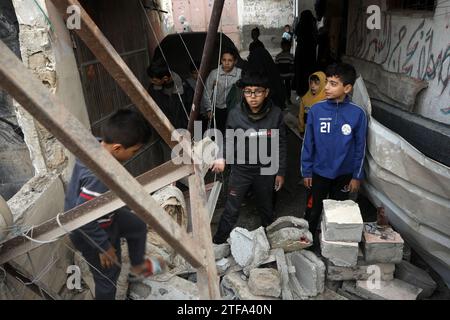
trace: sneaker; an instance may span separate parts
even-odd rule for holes
[[[160,257],[152,257],[148,258],[144,261],[145,265],[145,270],[139,274],[131,273],[128,276],[128,281],[131,282],[138,282],[143,280],[148,277],[163,273],[165,271],[166,265],[165,261]]]

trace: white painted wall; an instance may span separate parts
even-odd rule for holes
[[[386,0],[350,0],[348,30],[347,53],[349,55],[380,64],[386,70],[393,72],[404,73],[414,78],[424,80],[429,83],[429,87],[420,94],[416,102],[415,112],[429,118],[443,123],[450,124],[450,31],[449,27],[450,15],[450,8],[445,0],[438,0],[436,11],[430,14],[414,13],[403,11],[386,12]],[[366,25],[367,16],[366,11],[367,5],[378,4],[382,8],[381,30],[367,30]]]

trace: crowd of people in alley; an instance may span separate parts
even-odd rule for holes
[[[363,175],[367,118],[363,109],[350,101],[350,94],[357,77],[354,66],[330,59],[326,49],[320,46],[321,34],[317,27],[317,19],[310,10],[302,12],[293,28],[287,24],[280,32],[280,52],[273,58],[260,38],[260,29],[256,26],[251,32],[252,41],[246,61],[241,59],[236,47],[221,47],[220,62],[204,80],[199,77],[200,61],[187,61],[190,72],[188,77],[183,77],[172,70],[165,59],[153,60],[147,70],[149,81],[148,92],[176,129],[187,129],[197,81],[201,81],[204,88],[199,107],[203,133],[212,128],[222,133],[225,141],[220,147],[219,156],[211,167],[211,172],[220,175],[226,184],[226,198],[225,207],[213,238],[215,244],[224,243],[237,222],[241,206],[250,193],[254,199],[263,227],[269,226],[275,219],[274,206],[277,194],[284,186],[288,153],[301,153],[301,164],[297,170],[302,177],[308,195],[304,216],[316,243],[319,220],[322,210],[322,201],[327,198],[338,200],[348,199],[350,193],[358,192]],[[125,207],[80,228],[71,234],[72,241],[92,267],[95,283],[95,295],[97,299],[113,299],[120,270],[120,238],[126,238],[132,267],[129,279],[135,281],[163,271],[164,261],[154,258],[145,258],[146,229],[144,224]],[[152,130],[137,110],[120,110],[106,121],[102,132],[101,143],[108,152],[120,162],[125,162],[140,150],[149,139]],[[66,197],[65,211],[107,192],[107,187],[82,163],[77,161]],[[302,150],[288,150],[284,113],[294,105],[298,111],[298,128],[303,140]],[[171,160],[171,148],[160,138],[160,147],[165,162]],[[263,145],[267,148],[266,156],[276,162],[276,170],[269,170],[272,164],[261,157]],[[248,133],[241,140],[234,134],[238,129]],[[242,155],[233,148],[239,142],[244,151]]]

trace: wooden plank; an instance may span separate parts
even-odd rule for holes
[[[204,182],[199,169],[196,165],[194,169],[194,174],[189,177],[189,188],[191,204],[193,234],[195,239],[200,247],[199,250],[205,258],[205,265],[197,269],[197,282],[199,290],[200,299],[220,299],[219,280],[215,263],[215,258],[212,243],[212,239],[210,226],[206,204],[206,195]]]
[[[38,121],[58,139],[70,151],[82,161],[109,189],[117,194],[143,221],[152,226],[161,237],[195,267],[201,267],[204,263],[204,258],[196,251],[197,245],[193,239],[172,220],[157,203],[111,154],[106,151],[96,139],[62,104],[38,79],[34,77],[31,73],[1,40],[0,43],[0,85],[13,97]]]
[[[63,235],[68,231],[72,231],[104,215],[120,208],[125,205],[123,201],[112,192],[106,192],[106,193],[92,200],[74,208],[60,215],[59,220],[65,229],[60,228],[56,218],[46,222],[33,229],[33,238],[43,240],[55,239]],[[181,178],[193,173],[193,167],[190,165],[177,166],[170,161],[138,177],[137,180],[143,187],[147,193],[151,193]],[[42,245],[42,243],[33,242],[24,237],[18,236],[3,243],[0,248],[0,264],[4,263]]]
[[[207,211],[209,214],[209,222],[211,222],[217,204],[218,198],[219,198],[222,185],[221,181],[216,181],[213,186],[209,196],[208,198],[207,207]]]

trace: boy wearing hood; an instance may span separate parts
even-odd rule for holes
[[[281,109],[273,104],[269,98],[269,79],[259,71],[246,70],[238,84],[242,88],[243,96],[242,102],[230,111],[226,125],[226,139],[223,154],[226,159],[219,159],[215,161],[212,168],[212,172],[223,172],[226,162],[231,165],[231,172],[229,180],[227,199],[224,211],[220,219],[217,231],[213,239],[213,243],[220,244],[225,242],[237,222],[239,215],[239,209],[247,192],[251,187],[255,197],[257,209],[264,227],[270,225],[274,220],[273,201],[273,190],[278,191],[283,187],[286,165],[286,156],[287,150],[286,133]]]
[[[312,74],[309,78],[309,89],[307,93],[301,98],[300,102],[298,119],[299,121],[299,131],[302,136],[305,130],[305,125],[309,111],[313,105],[321,101],[326,99],[325,93],[326,77],[324,72],[319,71]]]
[[[304,216],[309,223],[310,232],[314,235],[319,222],[323,207],[323,200],[327,198],[338,200],[347,200],[350,193],[358,192],[364,174],[363,167],[365,155],[367,124],[367,117],[364,110],[359,106],[351,102],[348,95],[351,91],[356,80],[356,72],[353,66],[343,63],[330,65],[326,70],[327,82],[325,88],[326,100],[318,103],[309,111],[301,155],[301,169],[305,187],[312,189],[313,204],[311,213]]]

